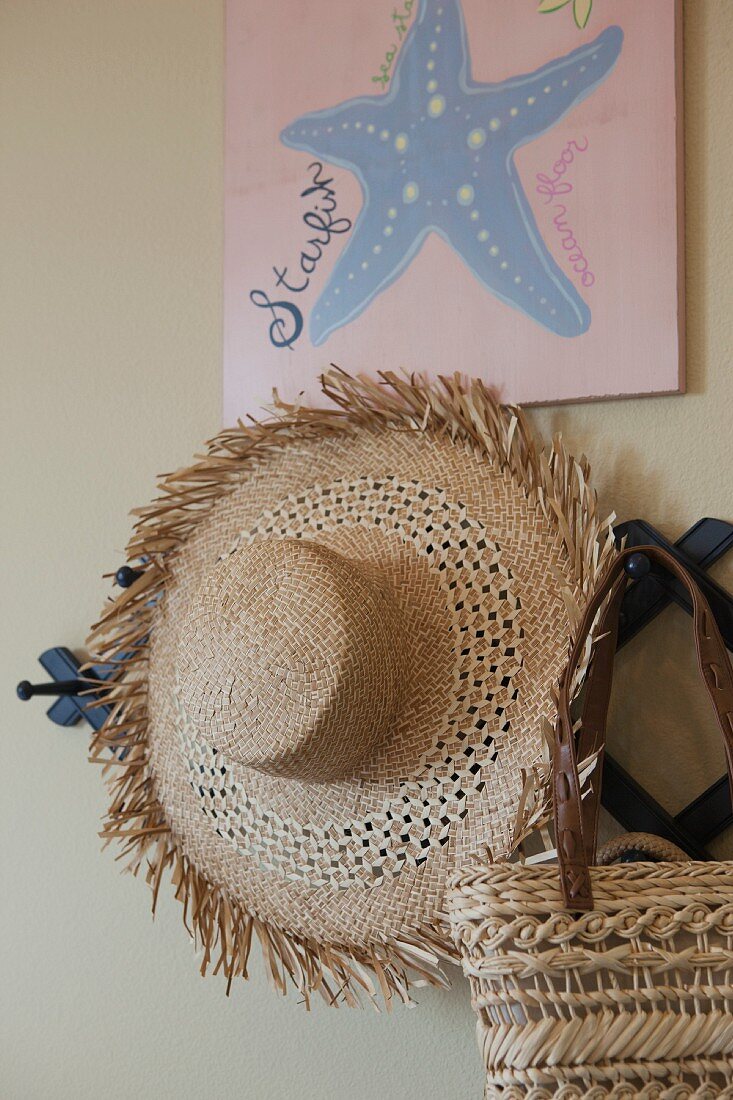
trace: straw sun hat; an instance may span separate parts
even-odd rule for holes
[[[454,953],[442,908],[447,878],[474,850],[488,847],[496,859],[512,851],[532,814],[531,791],[543,783],[543,720],[553,717],[553,690],[567,654],[573,622],[611,548],[610,528],[599,522],[585,464],[572,461],[557,442],[551,451],[537,454],[519,411],[498,406],[479,381],[463,388],[457,379],[430,386],[385,375],[379,384],[332,372],[322,380],[330,409],[277,406],[270,419],[222,432],[195,466],[164,478],[158,500],[139,512],[128,558],[143,575],[106,608],[90,640],[96,661],[118,662],[111,716],[92,744],[92,756],[108,769],[112,797],[102,836],[120,841],[132,871],[145,874],[156,900],[163,877],[171,878],[206,968],[244,976],[254,933],[276,985],[355,1004],[360,996],[408,999],[410,983],[444,981],[439,960]]]

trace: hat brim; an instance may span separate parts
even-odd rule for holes
[[[585,467],[572,462],[558,444],[548,456],[537,456],[520,415],[497,405],[479,382],[466,392],[455,382],[440,388],[389,379],[391,389],[337,374],[324,381],[340,410],[280,409],[274,420],[221,434],[198,465],[165,480],[163,499],[144,511],[129,556],[146,560],[144,575],[106,614],[96,633],[99,660],[126,658],[112,693],[120,704],[95,742],[93,754],[104,761],[109,745],[117,746],[115,793],[104,835],[123,839],[135,870],[144,865],[155,892],[169,866],[207,963],[214,955],[229,977],[245,972],[252,930],[257,931],[276,981],[283,989],[288,975],[304,995],[317,988],[328,999],[354,1000],[360,990],[407,998],[410,978],[440,982],[439,956],[453,954],[442,914],[445,882],[472,850],[487,848],[500,859],[515,847],[527,814],[526,778],[543,785],[542,723],[553,716],[553,691],[572,633],[572,609],[583,604],[611,546],[609,526],[599,522]],[[214,562],[243,538],[310,536],[338,550],[345,537],[359,557],[399,575],[408,641],[405,704],[393,734],[358,776],[330,784],[305,784],[257,772],[215,753],[190,730],[176,693],[176,652],[188,605]],[[478,586],[470,595],[478,612],[466,613],[465,589],[448,588],[431,538],[416,547],[409,530],[423,535],[441,506],[450,517],[442,561],[465,551],[465,521],[485,549],[462,566],[484,578],[489,560],[499,564],[501,584]],[[333,495],[353,498],[350,517],[334,515]],[[401,528],[385,516],[403,490]],[[485,660],[493,645],[500,650],[499,661]]]

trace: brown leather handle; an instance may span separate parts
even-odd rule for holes
[[[553,760],[553,790],[556,842],[563,898],[566,908],[577,911],[591,909],[593,904],[589,867],[594,863],[606,722],[612,682],[614,656],[618,631],[618,619],[627,581],[624,564],[632,554],[642,554],[665,567],[688,589],[693,605],[693,617],[698,663],[723,735],[731,791],[733,797],[733,672],[726,649],[707,601],[692,576],[672,555],[658,547],[646,546],[623,551],[613,560],[586,609],[559,686],[559,701]],[[584,646],[598,611],[610,595],[603,612],[586,681],[579,731],[574,731],[570,710],[572,684]],[[582,801],[577,763],[596,750],[600,753],[593,790]]]

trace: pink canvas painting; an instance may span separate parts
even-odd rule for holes
[[[683,388],[682,347],[679,13],[677,0],[433,0],[270,0],[266,6],[227,0],[224,413],[228,422],[269,401],[274,387],[287,399],[317,396],[319,374],[333,363],[354,373],[384,370],[481,376],[505,402],[542,403],[678,392]]]

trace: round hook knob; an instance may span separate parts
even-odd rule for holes
[[[142,571],[136,570],[126,565],[119,568],[115,575],[115,579],[118,586],[122,588],[128,588],[142,575]]]
[[[16,694],[21,701],[29,701],[33,696],[43,695],[47,696],[78,695],[83,691],[88,689],[88,684],[80,680],[54,681],[41,684],[33,684],[26,680],[19,682],[16,688]]]
[[[640,553],[634,553],[625,562],[624,567],[626,574],[631,578],[635,580],[640,579],[649,574],[651,567],[651,562],[647,555]]]

